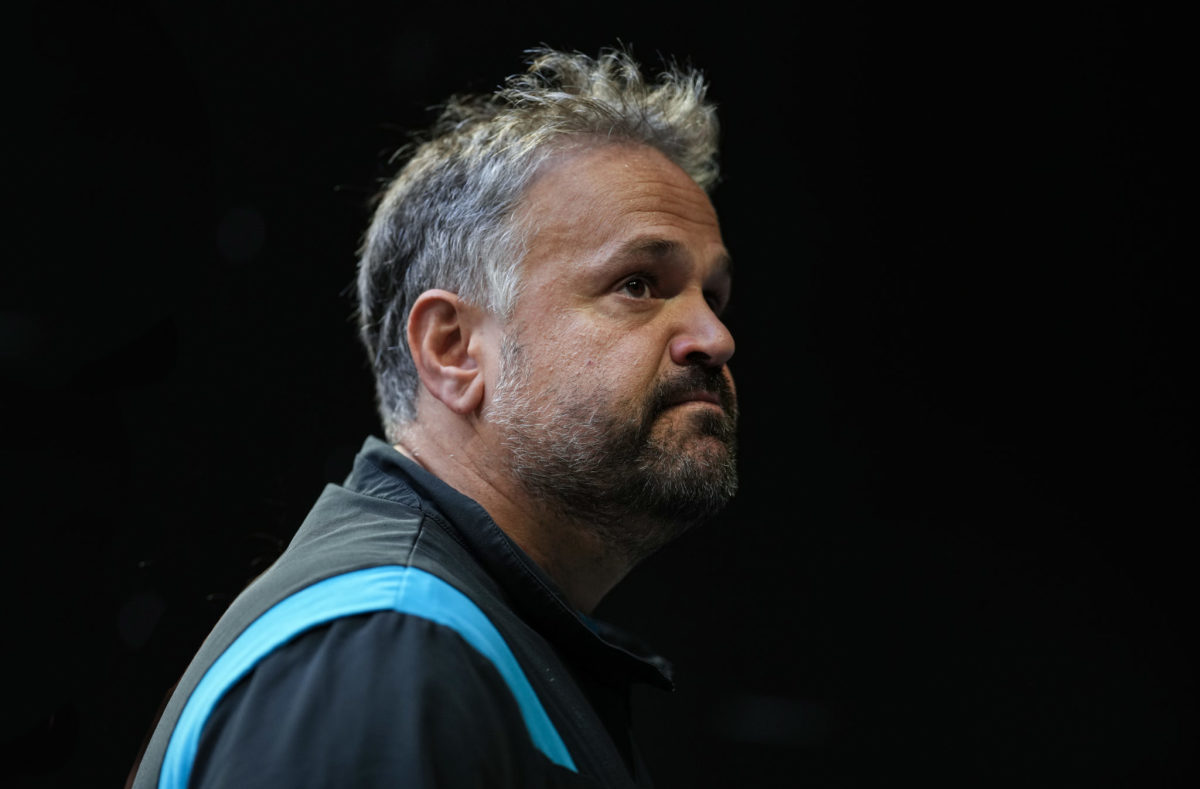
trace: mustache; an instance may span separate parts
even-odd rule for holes
[[[652,419],[680,398],[699,391],[714,395],[717,399],[728,418],[736,420],[738,410],[736,395],[723,367],[715,369],[692,366],[668,379],[659,382],[652,393],[647,411],[647,418]]]

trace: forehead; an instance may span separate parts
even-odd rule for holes
[[[681,169],[656,149],[641,145],[612,144],[558,153],[544,164],[526,192],[518,214],[530,232],[525,264],[525,275],[533,274],[538,267],[555,261],[575,267],[617,255],[623,249],[639,246],[671,245],[702,265],[715,265],[726,258],[716,214],[705,192]]]

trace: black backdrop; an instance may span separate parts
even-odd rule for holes
[[[24,786],[119,785],[159,701],[230,598],[280,550],[326,481],[340,480],[364,435],[377,432],[370,376],[356,343],[348,292],[368,197],[389,170],[385,156],[451,91],[489,90],[538,43],[590,52],[621,39],[645,62],[667,53],[706,69],[723,116],[723,180],[714,198],[739,270],[729,322],[740,347],[733,363],[743,405],[743,491],[727,513],[639,567],[599,613],[642,634],[678,663],[679,691],[636,698],[641,742],[661,786],[1179,786],[1193,773],[1195,676],[1189,540],[1197,512],[1192,324],[1196,280],[1183,245],[1184,119],[1195,92],[1185,77],[1185,27],[1147,3],[923,6],[832,3],[772,11],[744,5],[628,8],[546,3],[524,10],[372,3],[150,2],[140,3],[24,2],[5,21],[5,257],[0,292],[4,474],[5,772]]]

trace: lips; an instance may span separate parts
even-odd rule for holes
[[[695,367],[689,369],[677,377],[660,384],[653,400],[659,410],[689,403],[710,403],[719,407],[728,414],[732,414],[736,409],[736,403],[731,385],[720,371],[710,371]]]
[[[710,403],[723,408],[720,397],[715,393],[704,390],[699,390],[680,393],[669,398],[665,404],[668,407],[695,402]]]
[[[713,425],[720,423],[721,430],[732,431],[737,422],[738,410],[734,390],[723,369],[709,369],[697,365],[689,367],[658,383],[648,403],[644,425],[645,430],[650,433],[657,416],[675,407],[692,403],[712,404],[720,408],[719,412],[706,408],[696,409],[695,416],[705,418]]]

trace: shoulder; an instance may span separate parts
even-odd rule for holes
[[[368,786],[398,783],[417,786],[521,785],[522,762],[532,750],[517,701],[495,664],[453,627],[410,613],[386,610],[339,618],[310,629],[271,651],[225,694],[205,722],[196,752],[191,786]]]

